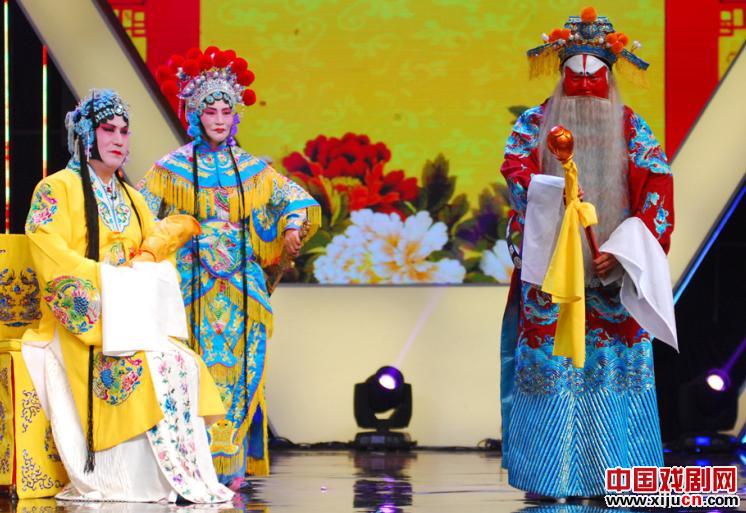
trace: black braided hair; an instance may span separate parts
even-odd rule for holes
[[[78,145],[81,177],[84,197],[84,205],[87,233],[87,240],[86,257],[95,261],[99,261],[99,225],[98,204],[95,197],[88,167],[88,161],[82,138],[78,139]],[[95,468],[95,455],[93,439],[93,382],[94,348],[91,344],[89,348],[87,389],[87,425],[86,442],[87,448],[84,472],[91,473]],[[91,96],[88,115],[92,123],[95,121],[94,113],[95,91]]]
[[[82,181],[83,194],[84,198],[84,207],[87,235],[86,257],[95,261],[99,261],[99,221],[98,204],[96,200],[90,175],[88,168],[88,161],[83,142],[80,138],[78,141],[78,148],[80,164],[80,173]]]
[[[199,242],[197,236],[194,236],[192,242],[192,300],[190,306],[191,313],[192,349],[197,351],[199,347],[200,330],[201,322],[201,311],[197,304],[201,295],[201,265],[199,249]],[[193,205],[193,216],[199,220],[199,179],[197,157],[197,144],[193,142],[192,149],[193,192],[194,190]]]
[[[245,207],[245,192],[233,150],[229,144],[228,148],[235,173],[235,178],[240,200],[238,212],[241,232],[241,274],[243,318],[243,360],[244,372],[248,373],[248,296],[246,274],[246,267],[248,263],[247,246],[247,227]],[[249,404],[245,400],[245,407],[248,411]]]
[[[92,411],[93,397],[93,388],[92,384],[93,380],[94,356],[94,345],[89,346],[88,365],[87,407],[87,423],[86,446],[87,444],[86,459],[84,469],[84,473],[91,473],[95,468],[95,455],[93,441],[93,415]]]

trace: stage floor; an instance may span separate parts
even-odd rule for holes
[[[407,454],[358,453],[343,451],[284,451],[273,453],[272,464],[273,475],[269,478],[252,479],[252,494],[237,496],[232,506],[211,507],[146,504],[68,504],[51,499],[18,501],[15,505],[6,498],[0,502],[0,511],[31,513],[108,513],[215,512],[328,513],[332,512],[427,513],[515,512],[536,513],[595,513],[603,511],[625,511],[620,509],[606,510],[599,502],[584,502],[563,504],[530,502],[525,499],[525,494],[507,485],[507,475],[500,467],[500,458],[496,454],[471,451],[419,451]],[[738,464],[742,483],[744,479],[744,466],[736,456],[705,462],[702,456],[687,459],[666,458],[669,465],[703,464],[722,465]],[[724,511],[728,510],[689,509],[688,511]],[[746,500],[741,510],[746,511]]]

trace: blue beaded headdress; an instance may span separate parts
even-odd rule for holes
[[[129,107],[115,91],[107,89],[92,89],[87,96],[80,101],[74,110],[67,113],[65,120],[68,138],[68,149],[74,160],[79,160],[77,140],[82,140],[86,152],[86,156],[90,157],[92,147],[95,140],[95,131],[99,124],[116,116],[122,116],[127,123],[129,123]],[[93,101],[93,119],[91,119],[91,101]]]

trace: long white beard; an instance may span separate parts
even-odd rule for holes
[[[542,173],[564,177],[562,166],[546,147],[546,137],[552,127],[560,124],[572,131],[574,138],[574,160],[578,169],[579,181],[584,192],[584,200],[595,204],[599,223],[593,228],[599,245],[603,244],[622,221],[629,216],[628,161],[623,122],[623,105],[612,76],[610,78],[610,90],[609,99],[586,96],[568,97],[564,95],[561,81],[550,99],[542,123],[540,134],[540,149]],[[586,285],[597,285],[593,271],[592,260],[588,245],[583,242]]]

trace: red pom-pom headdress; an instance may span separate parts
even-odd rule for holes
[[[242,103],[248,107],[256,102],[256,95],[249,87],[254,79],[254,74],[249,68],[246,60],[237,56],[234,50],[221,51],[216,46],[210,46],[203,52],[198,48],[192,48],[183,54],[173,54],[167,64],[157,68],[156,77],[162,92],[177,109],[180,119],[186,119],[186,114],[193,112],[200,112],[208,105],[223,99],[232,106]]]

